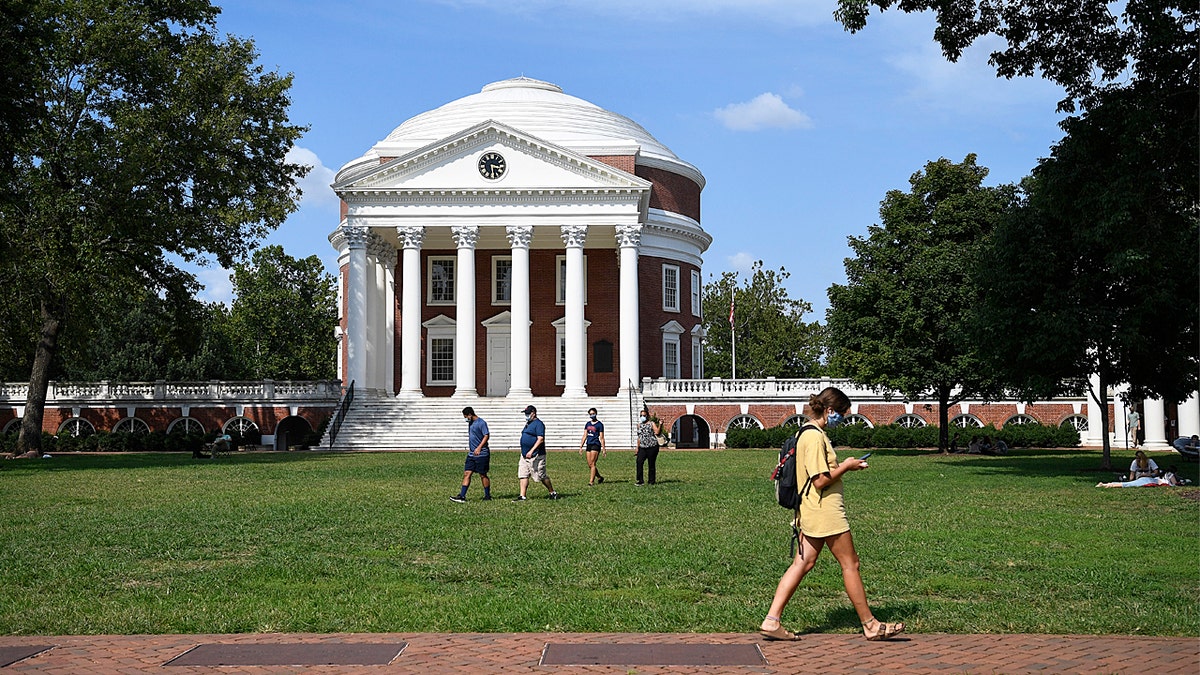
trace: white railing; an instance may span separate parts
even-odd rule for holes
[[[831,378],[813,378],[779,379],[770,377],[761,379],[657,379],[643,378],[642,393],[646,399],[703,399],[748,401],[763,400],[795,399],[817,393],[829,386],[837,386],[853,399],[902,400],[902,396],[892,392],[882,392],[857,386],[847,380]]]
[[[340,381],[285,381],[264,380],[260,381],[152,382],[64,382],[50,381],[46,402],[50,405],[135,402],[186,403],[227,402],[306,402],[336,404],[341,395]],[[0,383],[0,404],[15,406],[25,405],[28,395],[28,383],[9,383]]]

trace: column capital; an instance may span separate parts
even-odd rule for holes
[[[533,233],[533,226],[506,226],[506,233],[509,241],[512,248],[529,248]]]
[[[342,228],[344,234],[347,247],[351,249],[367,249],[370,237],[370,233],[368,228],[360,226],[351,226],[347,225]]]
[[[583,225],[565,225],[560,228],[563,242],[565,247],[570,248],[583,248],[585,243],[588,227]]]
[[[406,249],[421,249],[426,232],[424,227],[416,226],[397,226],[396,231],[401,243],[401,248]]]
[[[451,228],[451,232],[458,248],[467,248],[474,249],[479,236],[479,226],[456,226]]]
[[[643,229],[643,225],[639,224],[637,225],[621,225],[616,227],[616,239],[619,247],[630,247],[637,248],[640,244],[640,240]]]
[[[370,255],[374,256],[382,262],[391,257],[394,261],[395,255],[395,248],[381,236],[371,231],[368,236],[367,250]]]

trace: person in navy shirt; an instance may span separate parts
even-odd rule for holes
[[[580,447],[580,455],[584,454],[586,449],[586,458],[589,466],[590,474],[589,486],[604,482],[604,478],[598,471],[597,462],[602,453],[606,456],[606,445],[604,437],[604,424],[597,419],[598,413],[595,407],[588,409],[589,419],[585,424],[585,432],[581,438]]]
[[[480,476],[484,491],[483,501],[491,500],[490,489],[490,480],[488,476],[490,461],[490,453],[488,445],[489,430],[485,421],[476,415],[472,407],[467,406],[461,411],[468,426],[468,447],[460,493],[456,496],[449,498],[454,502],[465,503],[468,489],[470,485],[472,475],[477,472]]]
[[[529,479],[533,478],[541,482],[549,491],[549,499],[558,499],[559,495],[554,489],[546,471],[545,425],[537,416],[537,409],[530,404],[523,411],[526,421],[521,438],[521,451],[518,472],[520,494],[514,501],[525,501]]]

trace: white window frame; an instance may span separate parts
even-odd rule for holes
[[[680,312],[680,267],[677,265],[663,264],[662,269],[662,287],[663,311],[676,313]],[[673,290],[668,280],[673,275],[674,279]]]
[[[692,315],[698,318],[702,318],[701,280],[701,273],[697,270],[692,270],[690,274],[691,280],[691,297]]]
[[[443,386],[452,386],[456,385],[457,364],[456,324],[455,320],[444,315],[439,315],[421,324],[426,329],[425,370],[425,385],[434,387]],[[449,380],[433,380],[434,372],[433,361],[435,340],[441,341],[449,340],[452,367]]]
[[[555,372],[556,376],[555,384],[565,386],[566,359],[565,338],[566,321],[565,316],[560,318],[552,323],[556,332],[556,368]],[[590,321],[585,320],[584,324],[585,362],[587,358],[586,345],[589,344],[587,335],[591,324]],[[588,371],[585,366],[585,386],[587,383],[587,375]]]
[[[556,256],[556,282],[555,286],[556,290],[556,305],[560,306],[565,305],[566,254]],[[584,300],[584,304],[587,305],[587,291],[588,275],[587,254],[583,255]]]
[[[429,256],[427,260],[427,272],[426,276],[427,300],[427,305],[456,305],[457,261],[457,256]],[[435,263],[444,263],[449,261],[452,272],[448,290],[449,298],[441,297],[435,298],[434,269]]]
[[[491,304],[495,306],[507,306],[511,305],[512,290],[512,256],[497,255],[492,257],[492,270],[491,274],[492,286]],[[509,275],[507,279],[508,293],[508,300],[503,300],[499,298],[499,293],[501,286],[499,272],[500,263],[507,262]]]
[[[703,343],[701,339],[697,337],[692,337],[692,379],[703,379]]]

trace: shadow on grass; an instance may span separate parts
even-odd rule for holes
[[[823,620],[816,624],[807,628],[806,633],[821,633],[849,628],[862,634],[862,625],[857,614],[852,607],[843,607],[827,612]],[[912,627],[920,613],[920,605],[916,603],[891,603],[886,605],[872,606],[874,617],[880,621],[894,623],[905,623]],[[900,640],[906,635],[902,634]]]
[[[1022,449],[1013,450],[1005,456],[955,455],[938,455],[934,461],[950,470],[969,470],[978,474],[1001,474],[1029,478],[1071,476],[1082,482],[1109,481],[1126,473],[1129,463],[1133,461],[1133,452],[1115,449],[1110,454],[1111,468],[1102,468],[1102,452],[1098,450],[1050,449]],[[1172,465],[1178,468],[1180,476],[1195,481],[1200,477],[1200,471],[1196,464],[1184,465],[1179,455],[1165,455],[1152,457],[1163,471]]]
[[[141,453],[58,453],[49,458],[8,460],[0,464],[1,469],[15,471],[50,471],[55,472],[106,469],[128,469],[194,466],[199,467],[233,465],[277,464],[299,462],[323,461],[345,456],[341,453],[321,452],[265,452],[235,453],[215,459],[194,458],[188,452],[146,452]]]

